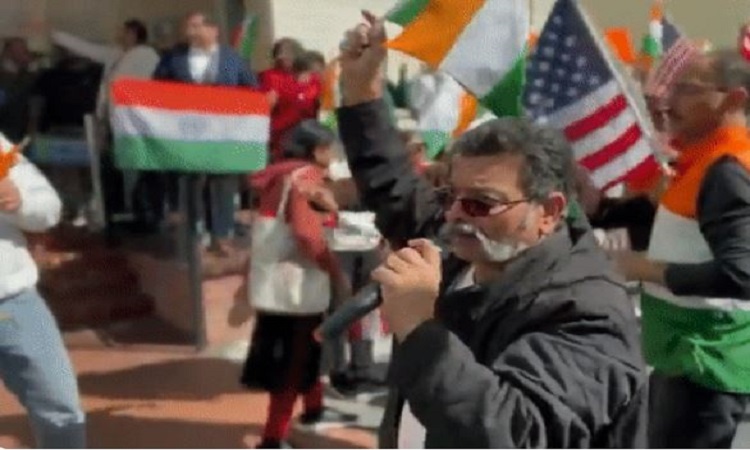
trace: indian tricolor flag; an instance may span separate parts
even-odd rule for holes
[[[432,159],[438,155],[452,139],[463,133],[478,116],[478,103],[475,97],[469,93],[449,75],[442,73],[425,73],[418,77],[411,87],[411,107],[415,110],[418,128],[422,135],[427,148],[428,157]]]
[[[718,160],[729,155],[746,170],[750,169],[750,158],[747,153],[749,144],[745,127],[724,130],[725,134],[734,137],[689,149],[684,162],[699,155],[692,165],[684,165],[683,169],[672,181],[662,197],[655,219],[648,249],[648,258],[653,261],[684,266],[672,272],[672,276],[686,295],[678,295],[661,285],[649,282],[644,283],[641,301],[643,345],[647,363],[662,374],[683,377],[702,386],[721,392],[750,393],[750,302],[745,299],[698,295],[708,290],[704,287],[706,269],[724,273],[722,266],[735,264],[730,257],[720,262],[705,236],[698,215],[697,204],[706,176]],[[739,237],[729,235],[722,237],[728,246],[733,246]],[[721,286],[713,285],[714,292],[722,292]]]
[[[403,32],[388,43],[390,48],[401,51],[423,61],[434,69],[450,74],[482,103],[499,116],[521,114],[521,97],[524,85],[526,48],[529,35],[529,15],[528,0],[402,0],[387,16],[388,20],[403,26]]]
[[[341,70],[338,58],[334,58],[326,66],[323,76],[323,90],[321,96],[320,121],[325,125],[334,130],[337,128],[336,109],[341,105],[340,90],[340,74]]]
[[[245,173],[266,167],[270,109],[265,95],[243,88],[219,87],[145,80],[120,79],[112,84],[114,148],[117,166],[122,169],[218,173]]]
[[[655,0],[652,5],[651,10],[651,16],[649,24],[649,32],[644,38],[642,46],[642,61],[646,68],[652,67],[655,61],[661,57],[664,51],[663,45],[664,25],[663,27],[664,15],[663,0]]]

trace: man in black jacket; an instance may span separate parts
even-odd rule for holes
[[[341,134],[363,204],[376,213],[378,227],[397,249],[372,276],[381,283],[384,314],[398,342],[391,364],[389,399],[381,430],[381,447],[642,447],[645,443],[646,372],[642,360],[636,321],[622,282],[613,275],[607,256],[598,248],[587,223],[566,222],[564,213],[572,187],[573,162],[569,147],[557,133],[519,119],[499,119],[471,131],[456,142],[448,191],[440,197],[415,175],[382,100],[383,23],[368,15],[369,23],[350,32],[342,46],[342,90],[344,105],[338,113]],[[448,224],[452,255],[443,259],[432,242],[420,238],[435,237]]]

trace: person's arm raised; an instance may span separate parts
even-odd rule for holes
[[[361,25],[349,32],[342,46],[341,64],[342,96],[344,106],[338,110],[339,128],[351,171],[364,207],[376,213],[376,223],[384,237],[391,242],[402,243],[416,237],[435,236],[442,221],[442,211],[437,203],[431,186],[414,172],[404,145],[390,119],[388,109],[383,99],[382,67],[386,56],[385,43],[386,39],[383,22],[365,12],[368,25]]]

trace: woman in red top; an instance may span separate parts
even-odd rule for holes
[[[323,408],[323,388],[320,381],[321,345],[313,339],[313,332],[322,322],[323,314],[286,314],[257,311],[256,324],[253,333],[251,349],[243,370],[241,382],[249,388],[258,388],[268,391],[271,396],[268,415],[260,448],[280,448],[287,436],[296,398],[302,395],[304,402],[304,412],[300,420],[303,425],[315,425],[325,422],[348,422],[354,419]],[[260,216],[275,217],[279,209],[285,185],[291,182],[284,214],[294,240],[302,256],[330,275],[332,285],[341,297],[348,294],[344,275],[337,259],[328,246],[324,229],[338,208],[330,195],[324,195],[327,169],[332,159],[332,146],[335,141],[334,133],[315,121],[309,120],[301,123],[290,133],[285,145],[286,161],[273,164],[265,170],[251,176],[252,187],[260,194]]]
[[[305,66],[304,50],[296,40],[289,38],[283,38],[275,43],[272,52],[275,63],[274,67],[260,73],[259,78],[261,89],[272,94],[270,98],[272,102],[270,144],[272,162],[282,159],[283,155],[282,147],[285,134],[305,119],[317,119],[319,99],[322,88],[319,77],[306,73]]]

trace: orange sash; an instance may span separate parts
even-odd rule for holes
[[[733,156],[748,170],[750,170],[750,134],[747,127],[723,127],[702,141],[683,147],[677,160],[677,174],[670,183],[661,200],[661,204],[672,212],[686,218],[696,218],[696,212],[698,195],[707,171],[719,159],[725,156]]]

